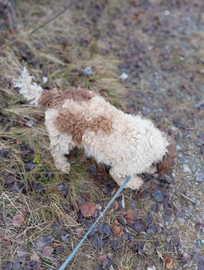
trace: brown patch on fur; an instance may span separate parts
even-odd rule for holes
[[[94,93],[92,93],[86,89],[80,88],[82,89],[70,89],[66,90],[63,92],[58,90],[54,88],[49,91],[45,90],[43,90],[40,98],[38,103],[40,107],[45,108],[53,108],[63,104],[65,100],[70,99],[79,103],[82,102],[88,102],[94,95]]]
[[[110,134],[112,129],[112,125],[111,120],[103,116],[100,116],[97,118],[92,119],[89,121],[86,120],[84,115],[82,114],[74,114],[69,111],[69,110],[65,110],[60,112],[54,123],[56,127],[60,132],[61,133],[65,135],[71,135],[73,140],[79,148],[82,144],[82,137],[86,129],[87,130],[91,130],[96,132],[96,134],[99,130],[103,130],[106,134]]]
[[[157,165],[158,172],[162,174],[163,173],[171,170],[172,164],[177,154],[176,149],[176,145],[173,139],[172,140],[171,138],[170,143],[167,147],[168,152],[166,154],[163,158],[162,161],[160,161]]]

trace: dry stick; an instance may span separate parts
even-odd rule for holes
[[[7,6],[8,4],[8,15],[10,28],[13,30],[16,30],[17,26],[16,28],[16,22],[14,18],[15,17],[14,4],[14,0],[9,0]]]
[[[30,34],[31,35],[41,28],[42,28],[49,23],[62,14],[74,4],[75,4],[80,0],[76,0],[76,1],[71,2],[68,6],[64,8],[64,10],[60,12],[49,20],[40,26],[33,30]]]
[[[191,199],[183,194],[184,193],[179,192],[178,193],[186,199],[190,201],[195,204],[195,202]]]

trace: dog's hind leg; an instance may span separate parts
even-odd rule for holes
[[[72,136],[63,135],[58,131],[53,123],[55,118],[57,115],[57,111],[54,109],[48,109],[45,114],[45,122],[49,136],[50,140],[50,147],[51,153],[55,161],[55,167],[65,173],[69,173],[70,169],[70,164],[69,164],[65,155],[69,153],[69,151],[73,149],[75,145],[73,141],[72,140]]]

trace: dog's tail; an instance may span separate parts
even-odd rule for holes
[[[19,92],[32,104],[36,106],[38,106],[38,102],[41,96],[43,90],[40,86],[35,83],[31,82],[34,77],[29,74],[25,66],[24,69],[22,73],[18,79],[14,81],[14,87],[16,87],[20,88],[20,90]]]

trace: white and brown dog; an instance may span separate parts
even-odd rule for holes
[[[20,93],[32,104],[46,109],[45,116],[45,123],[49,136],[51,153],[55,161],[55,167],[65,173],[69,173],[70,166],[65,155],[76,146],[80,148],[83,147],[88,157],[94,157],[97,162],[111,166],[109,173],[120,186],[128,175],[132,178],[126,186],[126,188],[137,189],[142,185],[142,181],[138,174],[145,173],[153,173],[157,171],[163,172],[170,169],[175,153],[175,148],[172,142],[165,134],[155,127],[151,121],[138,115],[134,116],[124,113],[113,106],[97,94],[87,89],[70,89],[62,92],[55,89],[48,91],[43,89],[32,81],[33,77],[30,76],[25,67],[21,76],[13,85],[20,88]]]

